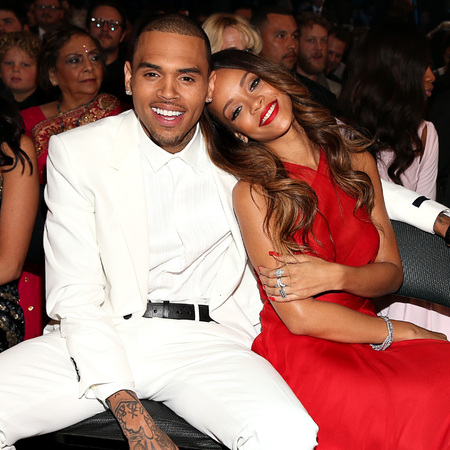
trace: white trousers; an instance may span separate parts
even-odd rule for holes
[[[255,450],[313,449],[316,444],[317,427],[285,382],[269,363],[242,344],[242,338],[237,331],[216,323],[139,318],[120,323],[118,330],[126,348],[134,375],[137,396],[163,402],[198,429],[232,449]],[[24,342],[0,354],[0,448],[13,449],[16,441],[26,437],[52,432],[82,420],[104,410],[102,403],[96,399],[78,398],[77,378],[63,339],[57,330],[49,334]]]

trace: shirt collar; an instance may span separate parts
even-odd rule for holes
[[[196,172],[204,167],[207,161],[207,157],[204,139],[198,124],[196,126],[194,136],[184,149],[177,153],[172,154],[164,150],[149,138],[143,128],[142,124],[139,125],[138,137],[140,148],[148,161],[154,172],[157,172],[171,160],[177,158],[182,160]]]

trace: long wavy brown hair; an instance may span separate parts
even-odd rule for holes
[[[219,168],[250,184],[254,187],[259,186],[265,196],[267,204],[267,213],[263,224],[265,232],[273,242],[275,250],[283,254],[310,251],[309,236],[313,236],[312,229],[316,214],[320,214],[316,192],[305,182],[290,178],[280,158],[262,143],[251,140],[245,144],[235,136],[235,132],[213,115],[206,107],[201,120],[202,130],[205,136],[209,153],[212,160]],[[352,169],[350,153],[365,151],[370,142],[351,128],[343,124],[337,124],[335,118],[326,110],[311,100],[308,91],[289,73],[260,57],[243,51],[235,50],[225,50],[212,55],[212,70],[227,69],[236,69],[254,74],[276,89],[288,95],[292,101],[294,118],[303,129],[309,140],[323,149],[334,183],[346,193],[356,199],[354,213],[364,206],[369,214],[372,210],[374,201],[372,182],[366,173]],[[294,234],[301,237],[298,244],[294,239]]]

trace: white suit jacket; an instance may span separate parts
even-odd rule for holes
[[[147,222],[146,201],[137,134],[139,123],[132,110],[118,116],[110,117],[51,138],[47,166],[46,202],[49,209],[44,238],[46,257],[47,307],[49,316],[61,320],[61,333],[66,339],[69,352],[79,372],[80,395],[86,394],[91,386],[112,382],[119,383],[133,381],[125,353],[114,325],[122,321],[124,316],[141,317],[146,309],[149,271],[148,243],[150,239]],[[219,194],[233,237],[212,290],[210,301],[210,315],[216,321],[242,331],[242,342],[249,347],[255,337],[262,305],[253,272],[247,264],[247,257],[232,206],[231,192],[237,180],[211,164]]]

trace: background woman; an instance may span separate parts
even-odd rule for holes
[[[22,111],[26,134],[33,138],[38,156],[38,162],[39,176],[41,184],[45,183],[45,166],[48,150],[48,143],[51,136],[62,132],[97,120],[107,116],[119,114],[123,109],[119,100],[112,95],[99,93],[103,77],[104,64],[99,47],[94,39],[83,29],[67,25],[46,35],[40,59],[40,81],[44,89],[48,91],[56,91],[58,100]]]
[[[434,76],[429,66],[430,62],[429,42],[420,30],[406,26],[397,25],[370,29],[351,53],[348,64],[349,71],[338,105],[342,120],[374,139],[369,149],[376,159],[381,178],[393,181],[432,199],[436,199],[439,147],[438,136],[433,122],[424,120],[427,106],[427,99],[432,95]],[[450,334],[450,311],[442,306],[415,299],[393,302],[389,297],[377,302],[383,314],[403,320],[411,321],[421,326]]]
[[[358,42],[348,61],[348,75],[338,102],[338,109],[346,123],[365,133],[374,140],[369,150],[376,157],[378,168],[381,178],[393,181],[432,199],[436,199],[436,185],[438,166],[438,138],[434,125],[430,122],[424,120],[427,106],[427,99],[432,93],[435,78],[429,66],[430,62],[429,42],[422,32],[414,28],[396,24],[395,26],[373,28]]]
[[[261,314],[262,332],[253,343],[253,349],[270,361],[286,380],[319,426],[319,448],[395,449],[414,448],[440,449],[445,448],[450,430],[450,389],[446,377],[450,368],[450,345],[442,334],[431,332],[409,323],[377,317],[370,297],[396,291],[402,280],[402,268],[394,234],[382,200],[381,184],[375,163],[365,149],[369,143],[350,129],[336,123],[333,117],[310,101],[305,88],[273,65],[253,55],[231,50],[213,55],[213,67],[216,71],[214,94],[203,123],[213,162],[240,180],[233,190],[233,202],[249,257],[259,274],[264,307]],[[275,251],[282,256],[274,259],[269,255]],[[421,393],[412,397],[412,391]]]
[[[0,106],[0,201],[1,205],[0,214],[0,351],[5,350],[23,340],[25,335],[25,323],[23,311],[19,303],[18,282],[27,253],[37,210],[39,193],[36,157],[32,140],[22,134],[20,114],[7,101],[1,101]]]
[[[246,50],[256,54],[260,53],[262,49],[262,41],[258,30],[250,24],[248,20],[236,14],[216,13],[208,17],[205,21],[202,26],[210,41],[212,54],[228,48],[235,48],[239,50]]]

